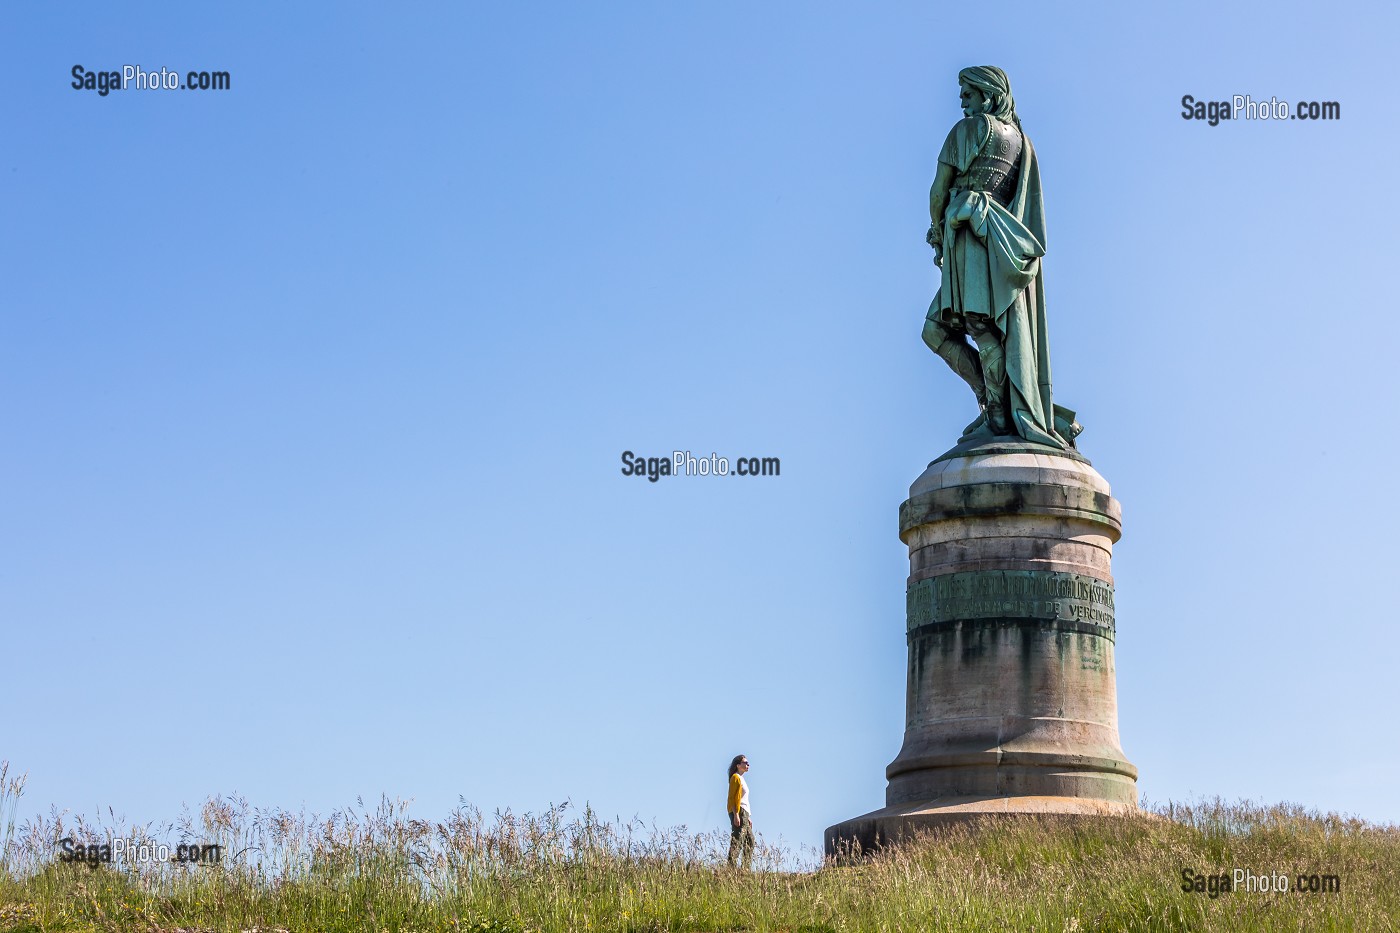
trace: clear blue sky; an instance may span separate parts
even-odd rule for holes
[[[1386,5],[1000,5],[999,19],[934,4],[470,4],[251,11],[234,5],[7,7],[0,151],[0,677],[7,705],[0,754],[31,775],[22,816],[50,806],[162,820],[212,794],[239,791],[261,806],[332,808],[386,791],[437,817],[458,801],[534,811],[567,798],[625,818],[721,828],[727,760],[748,753],[757,827],[769,839],[816,846],[825,825],[878,807],[903,731],[905,555],[896,520],[909,483],[974,414],[970,395],[918,339],[938,277],[923,239],[936,152],[958,112],[956,70],[983,62],[1004,66],[1042,165],[1050,233],[1045,270],[1057,401],[1080,412],[1083,448],[1122,500],[1126,533],[1115,556],[1121,736],[1147,799],[1246,795],[1400,821],[1393,549],[1397,515],[1395,217],[1397,11]],[[636,480],[619,475],[622,450],[664,456],[674,449],[781,457],[781,478]],[[1207,125],[1181,119],[1182,94],[1341,102],[1341,121]],[[69,71],[127,65],[231,72],[227,92],[76,92]]]

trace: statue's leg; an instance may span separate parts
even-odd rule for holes
[[[930,317],[926,320],[923,332],[923,341],[949,365],[952,370],[972,388],[980,407],[984,405],[985,398],[982,367],[977,354],[962,335]]]
[[[967,331],[977,343],[985,389],[985,404],[988,426],[994,434],[1003,435],[1011,432],[1007,414],[1009,403],[1009,388],[1006,374],[1005,353],[1001,335],[993,322],[984,315],[967,314]]]

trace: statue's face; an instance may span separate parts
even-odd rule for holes
[[[980,89],[964,84],[961,85],[960,98],[963,111],[966,117],[985,112],[989,106],[990,102]]]

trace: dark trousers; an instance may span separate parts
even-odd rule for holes
[[[746,809],[739,809],[739,824],[736,828],[731,824],[731,839],[728,857],[728,863],[731,867],[735,865],[738,858],[742,856],[742,865],[745,870],[750,869],[755,840],[750,814]]]

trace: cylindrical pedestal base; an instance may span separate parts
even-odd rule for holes
[[[909,547],[911,571],[907,591],[908,681],[904,746],[887,769],[887,807],[827,829],[827,851],[850,839],[866,847],[895,839],[917,828],[997,813],[1110,814],[1137,810],[1136,771],[1119,748],[1113,651],[1115,631],[1111,551],[1121,532],[1120,510],[1105,481],[1080,454],[1002,437],[953,449],[919,476],[900,512],[900,535]]]

